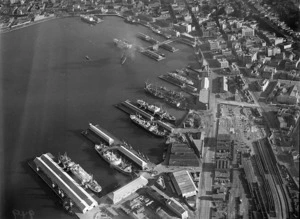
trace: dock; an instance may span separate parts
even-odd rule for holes
[[[135,114],[137,113],[148,119],[152,121],[153,119],[154,121],[154,116],[153,116],[139,108],[131,103],[131,101],[127,100],[125,101],[121,104],[132,110],[134,112],[129,114]]]
[[[143,110],[137,107],[130,102],[132,101],[127,100],[121,103],[122,104],[117,104],[116,107],[128,114],[132,114],[137,113],[141,114],[141,115],[150,120],[157,123],[157,125],[158,125],[172,134],[175,129],[174,125],[166,122],[164,122],[160,120],[155,120],[155,117],[149,114]]]
[[[83,188],[68,174],[56,163],[52,154],[47,153],[35,158],[27,164],[43,179],[43,180],[55,193],[63,202],[69,202],[74,204],[73,209],[72,209],[74,213],[78,212],[83,214],[94,208],[98,205],[98,200],[96,196],[91,193],[89,193]]]
[[[158,46],[158,47],[166,50],[170,52],[175,52],[179,50],[169,45],[169,44],[173,41],[169,39],[165,41],[161,42],[145,34],[139,32],[138,34],[138,38],[139,38],[145,41],[150,43],[154,46]]]

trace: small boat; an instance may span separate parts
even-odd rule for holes
[[[86,55],[85,58],[86,60],[90,60],[89,56]]]
[[[127,57],[125,53],[125,51],[122,55],[121,60],[121,64],[123,65],[126,61]]]

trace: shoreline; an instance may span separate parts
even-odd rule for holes
[[[34,21],[29,23],[23,24],[18,25],[20,26],[13,27],[9,29],[4,30],[0,30],[0,35],[3,34],[8,33],[21,29],[28,27],[45,22],[50,21],[56,19],[61,19],[71,17],[79,17],[76,15],[68,15],[66,16],[60,16],[62,17],[53,16],[44,18],[37,21]]]

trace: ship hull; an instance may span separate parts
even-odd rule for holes
[[[164,137],[164,135],[159,135],[151,131],[147,128],[143,126],[136,121],[132,119],[131,120],[132,122],[140,127],[141,127],[146,130],[152,134],[157,137]]]
[[[101,152],[96,149],[95,149],[96,151],[104,161],[105,161],[113,168],[124,174],[128,175],[132,175],[134,173],[132,172],[127,172],[125,171],[121,168],[115,165],[111,164],[111,162],[107,159],[105,158]]]

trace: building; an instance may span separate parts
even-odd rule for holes
[[[200,103],[202,103],[206,105],[206,108],[208,108],[209,98],[209,90],[207,89],[201,89],[199,93],[199,99],[198,99]]]
[[[284,95],[278,95],[276,98],[277,102],[283,104],[296,105],[299,101],[296,97],[292,96]]]
[[[118,150],[132,161],[140,167],[141,167],[142,170],[144,170],[148,168],[148,166],[147,162],[146,162],[140,158],[128,149],[123,146],[119,146],[121,147],[118,147]]]
[[[221,86],[221,92],[227,92],[228,90],[228,81],[227,77],[224,76],[220,78]]]
[[[198,190],[197,189],[188,171],[184,170],[176,172],[174,172],[172,174],[171,179],[176,191],[178,195],[187,198],[196,195]]]
[[[208,77],[204,77],[201,81],[201,89],[208,89],[209,87],[209,81]]]
[[[139,189],[147,185],[148,181],[147,179],[142,176],[141,176],[130,182],[124,186],[108,194],[108,197],[112,200],[114,204],[119,202],[135,192]]]
[[[171,166],[190,166],[197,167],[199,166],[199,162],[198,158],[195,153],[196,152],[185,143],[172,143],[170,156],[169,159],[168,165]]]
[[[268,86],[270,81],[267,79],[262,80],[261,82],[257,82],[258,84],[258,89],[259,91],[263,91],[264,92]]]
[[[114,139],[109,136],[109,135],[104,132],[104,130],[100,129],[101,128],[97,125],[93,125],[92,123],[89,123],[89,129],[97,135],[104,140],[110,145],[112,145],[114,143]]]
[[[63,170],[53,159],[53,154],[47,153],[33,159],[38,171],[41,170],[52,182],[52,186],[55,187],[57,186],[60,192],[70,198],[82,213],[85,213],[98,205],[97,201],[80,186],[76,183],[74,179]]]
[[[247,27],[242,27],[242,34],[243,38],[245,35],[247,37],[254,36],[254,29]]]
[[[212,50],[216,50],[220,49],[219,41],[217,40],[208,40],[209,46],[211,51]]]
[[[172,211],[178,216],[182,219],[187,219],[188,217],[188,213],[183,207],[180,203],[173,198],[170,198],[167,202],[167,207]]]
[[[216,152],[231,152],[231,136],[228,134],[219,134],[217,137],[217,143]]]
[[[223,68],[228,68],[229,66],[229,62],[224,58],[220,59],[217,59],[220,67]]]

